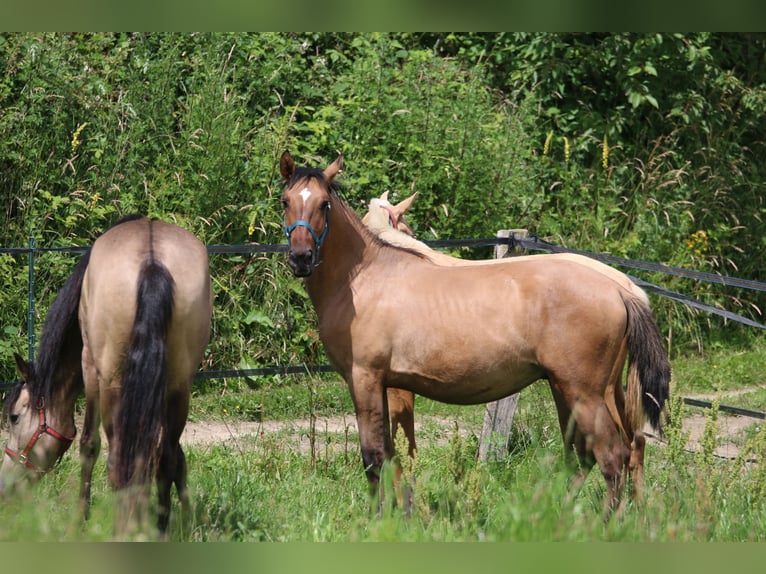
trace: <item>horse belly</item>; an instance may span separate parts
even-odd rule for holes
[[[465,337],[456,339],[450,343],[441,336],[430,337],[426,334],[420,336],[417,342],[413,340],[403,348],[393,350],[388,381],[390,386],[398,386],[435,400],[458,404],[476,404],[492,401],[517,392],[545,375],[536,362],[533,350],[526,347],[523,340],[510,334],[500,340],[491,341],[489,337],[477,340]]]

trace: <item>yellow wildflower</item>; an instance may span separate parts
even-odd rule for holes
[[[552,140],[553,136],[553,131],[550,131],[546,137],[543,149],[543,156],[547,156],[550,149],[550,144]]]
[[[71,155],[74,156],[77,149],[81,143],[80,135],[83,130],[88,124],[88,122],[83,122],[77,127],[73,134],[71,142]]]

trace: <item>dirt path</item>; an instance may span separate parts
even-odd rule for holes
[[[286,421],[243,422],[237,421],[212,420],[188,423],[182,439],[183,444],[194,446],[233,443],[248,438],[260,438],[275,433],[283,434],[285,440],[298,444],[300,449],[308,451],[311,447],[309,437],[311,422],[308,418]],[[715,454],[722,457],[733,458],[740,452],[737,440],[742,438],[748,428],[760,422],[755,418],[718,413],[719,441]],[[356,432],[356,422],[353,414],[337,417],[318,418],[314,424],[317,433],[332,433],[347,436]],[[705,413],[696,413],[684,418],[683,432],[690,434],[686,447],[692,451],[699,450],[706,423]],[[416,434],[426,421],[430,424],[436,424],[444,429],[441,440],[447,441],[454,427],[454,421],[450,418],[422,417],[416,425]],[[744,391],[733,391],[724,395],[728,397],[752,391],[748,389]],[[703,400],[714,400],[717,396],[700,395],[694,397]],[[651,431],[647,429],[651,441],[659,442]],[[356,438],[350,439],[356,449]]]

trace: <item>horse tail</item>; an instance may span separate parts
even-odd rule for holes
[[[159,453],[164,425],[165,395],[168,369],[167,358],[167,335],[172,315],[175,282],[166,266],[152,257],[143,264],[139,274],[135,320],[123,367],[121,390],[121,402],[115,422],[115,434],[117,441],[116,466],[114,470],[119,486],[123,487],[132,483],[143,484],[149,481],[154,463]]]
[[[669,396],[669,386],[671,374],[670,362],[661,335],[648,304],[634,296],[627,295],[623,297],[628,316],[627,338],[628,356],[627,390],[626,395],[626,414],[628,422],[634,430],[641,430],[645,414],[654,429],[660,431],[662,411]]]

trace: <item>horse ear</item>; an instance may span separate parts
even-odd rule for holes
[[[28,383],[29,381],[31,366],[31,364],[25,361],[18,353],[14,353],[14,357],[16,362],[17,369],[21,376],[24,383]]]
[[[293,159],[288,150],[285,150],[282,155],[280,159],[280,172],[285,182],[288,182],[294,173],[295,169],[295,163]]]
[[[332,180],[342,167],[343,161],[342,154],[339,154],[335,161],[326,168],[323,173],[328,182]]]
[[[387,202],[388,200],[388,198],[389,190],[386,190],[380,197],[380,199]]]
[[[401,202],[391,208],[397,216],[397,218],[401,217],[411,206],[418,192],[415,193]]]

